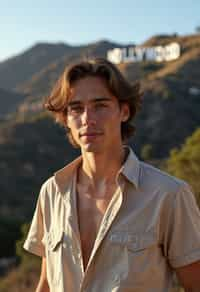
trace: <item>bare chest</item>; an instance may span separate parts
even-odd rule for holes
[[[115,190],[111,189],[109,195],[107,192],[106,198],[102,197],[101,198],[97,198],[88,193],[86,194],[81,191],[80,187],[77,192],[77,209],[79,228],[81,244],[83,259],[84,263],[84,267],[86,267],[96,239],[102,220],[105,213],[107,209],[113,194]]]

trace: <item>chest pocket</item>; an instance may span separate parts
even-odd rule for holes
[[[118,262],[119,270],[115,274],[115,279],[117,279],[117,282],[115,281],[117,287],[134,289],[138,285],[145,288],[145,283],[148,283],[157,270],[159,266],[161,254],[160,248],[157,239],[156,232],[152,230],[142,233],[133,233],[130,231],[126,231],[113,231],[110,235],[109,239],[111,243],[112,247],[112,251],[115,255],[114,261]]]
[[[63,236],[64,234],[62,230],[56,231],[58,230],[51,230],[50,232],[46,233],[42,241],[45,245],[46,257],[47,272],[47,276],[49,283],[56,284],[60,281],[60,279],[62,271],[62,252]]]

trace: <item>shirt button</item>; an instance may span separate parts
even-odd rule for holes
[[[76,260],[80,260],[81,258],[81,254],[79,253],[75,253],[75,258]]]
[[[119,281],[119,276],[117,275],[115,275],[113,279],[116,283],[117,282]]]

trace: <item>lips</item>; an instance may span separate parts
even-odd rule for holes
[[[85,133],[81,134],[81,136],[96,136],[101,134],[99,133]]]
[[[80,137],[89,137],[87,138],[91,137],[95,137],[103,134],[102,133],[102,132],[91,131],[87,131],[82,133],[81,132]]]

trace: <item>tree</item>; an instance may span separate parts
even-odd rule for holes
[[[151,144],[146,144],[142,147],[141,152],[141,158],[144,160],[149,160],[151,159],[153,155],[152,156],[153,148]]]
[[[196,196],[197,202],[200,208],[200,128],[199,128],[191,135],[193,136],[188,137],[185,142],[180,149],[174,149],[170,152],[170,156],[166,163],[166,167],[168,172],[188,182],[192,187]]]

